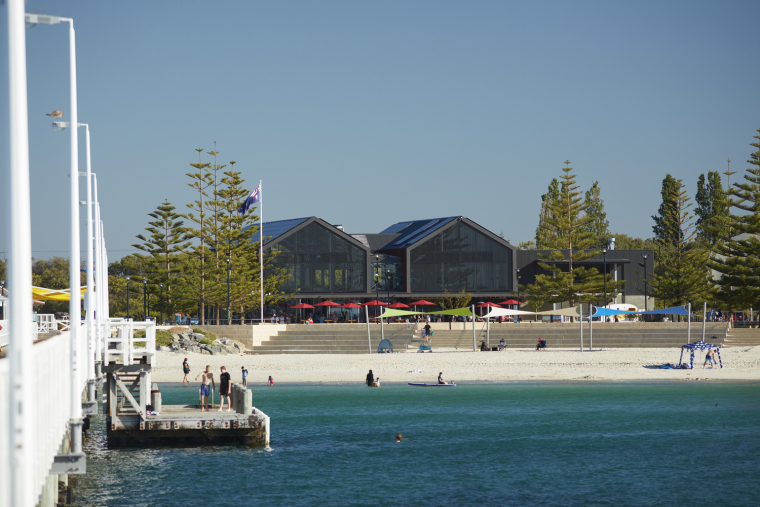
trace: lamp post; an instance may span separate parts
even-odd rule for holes
[[[519,285],[520,275],[520,269],[516,269],[517,276],[517,292],[518,308],[519,310],[520,296],[520,289]]]
[[[228,325],[231,324],[230,315],[230,260],[229,256],[226,260],[227,266],[227,319]]]
[[[604,259],[604,299],[603,304],[604,302],[604,307],[607,308],[607,290],[606,285],[607,275],[606,262],[606,258],[607,248],[603,248],[602,250]]]
[[[4,290],[5,280],[0,280],[0,298],[4,297]],[[0,307],[2,310],[2,316],[0,317],[0,321],[5,319],[5,308],[4,301],[1,305],[0,303]]]
[[[389,268],[386,271],[386,278],[388,297],[388,302],[390,305],[390,298],[391,282],[392,276]]]
[[[379,256],[377,253],[375,256],[376,260],[374,277],[375,281],[376,289],[376,305],[377,309],[376,312],[376,316],[379,316],[379,284],[380,280],[379,267]]]
[[[146,320],[147,316],[147,281],[144,275],[142,279],[143,283],[143,294],[144,298],[143,313],[143,320]]]
[[[70,209],[71,217],[69,275],[70,298],[69,303],[70,327],[70,368],[72,377],[70,403],[70,413],[72,432],[75,437],[72,442],[72,453],[81,453],[81,434],[80,430],[82,413],[80,383],[84,379],[79,341],[81,315],[80,246],[79,215],[79,190],[78,129],[72,127],[70,142]],[[32,27],[39,23],[51,25],[65,22],[69,23],[70,90],[70,120],[72,125],[78,125],[75,31],[72,18],[34,14],[25,14],[26,27]],[[14,270],[21,269],[20,265],[15,265]],[[25,132],[28,127],[24,125]]]
[[[126,275],[127,287],[127,319],[131,319],[130,310],[130,275]]]
[[[160,309],[159,307],[160,315],[159,322],[163,322],[163,288],[164,284],[160,283],[159,285],[160,289]]]
[[[647,299],[648,285],[648,279],[647,272],[646,261],[648,257],[647,255],[642,254],[642,258],[644,259],[644,263],[645,285],[645,311],[648,311],[648,303]]]

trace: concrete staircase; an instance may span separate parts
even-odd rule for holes
[[[283,330],[254,346],[249,353],[257,354],[369,354],[366,324],[322,324],[318,325],[289,325]],[[627,323],[598,323],[593,326],[593,348],[677,348],[687,343],[687,324],[667,323],[663,324]],[[534,348],[539,337],[546,339],[548,348],[563,348],[576,349],[580,347],[579,324],[493,324],[490,331],[490,346],[497,346],[503,337],[509,349]],[[473,336],[471,325],[454,324],[450,330],[448,324],[437,322],[433,327],[432,345],[434,350],[472,350]],[[415,351],[422,342],[418,329],[412,335],[414,324],[392,324],[384,325],[384,337],[390,340],[395,351]],[[706,342],[720,344],[725,327],[724,323],[708,323],[706,327]],[[375,353],[381,339],[380,325],[370,324],[371,351]],[[698,341],[701,337],[701,323],[691,323],[691,342]],[[481,323],[476,323],[476,339],[477,345],[486,340],[486,331]],[[589,347],[589,324],[584,323],[584,348]]]
[[[729,330],[725,341],[724,346],[741,347],[747,347],[760,346],[760,328],[734,328]]]

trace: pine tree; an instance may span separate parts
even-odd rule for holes
[[[539,262],[539,266],[551,274],[538,274],[535,283],[527,286],[519,286],[526,292],[529,303],[535,304],[569,302],[572,307],[583,301],[596,301],[604,283],[604,278],[596,269],[579,266],[577,263],[596,256],[601,252],[589,227],[594,218],[583,214],[587,208],[583,203],[569,161],[566,160],[556,198],[551,199],[544,219],[545,229],[537,231],[537,237],[541,238],[543,249],[551,250],[551,254],[541,257],[554,263]],[[623,280],[616,282],[608,277],[608,294],[614,297]],[[567,250],[567,256],[562,252]]]
[[[720,237],[713,247],[714,255],[708,263],[709,267],[722,275],[717,282],[718,288],[717,298],[731,311],[760,306],[760,128],[757,135],[753,137],[759,141],[750,144],[758,150],[751,154],[748,162],[750,166],[745,173],[743,182],[738,182],[728,189],[729,199],[729,207],[735,207],[744,212],[742,215],[729,214],[727,235]]]
[[[658,210],[658,214],[652,217],[655,222],[653,229],[656,240],[662,241],[678,237],[678,233],[674,230],[673,217],[678,216],[674,209],[674,199],[676,190],[678,187],[677,181],[668,173],[663,181],[661,190],[662,202]]]
[[[584,204],[586,216],[591,219],[588,224],[588,229],[597,245],[601,246],[606,245],[607,241],[610,236],[609,225],[604,208],[604,201],[601,199],[598,181],[595,181],[590,189],[586,192]]]
[[[719,238],[724,237],[727,233],[728,210],[727,197],[722,186],[720,174],[716,171],[709,171],[706,179],[704,174],[699,176],[695,199],[697,206],[695,213],[698,218],[696,223],[698,236],[709,245],[714,245]]]
[[[213,287],[208,292],[209,303],[215,305],[215,318],[218,322],[220,307],[227,303],[223,289],[223,277],[226,268],[221,258],[219,248],[221,235],[220,226],[221,203],[219,199],[220,188],[223,183],[219,173],[227,164],[218,164],[217,157],[220,152],[216,148],[216,141],[214,141],[214,150],[206,153],[214,157],[214,162],[209,167],[209,180],[211,189],[211,198],[207,200],[206,205],[209,212],[206,226],[207,232],[207,243],[213,255],[213,263],[210,267],[209,272]]]
[[[677,306],[704,301],[710,297],[709,273],[706,268],[707,250],[701,247],[694,239],[696,231],[694,226],[693,217],[688,211],[692,205],[681,180],[673,180],[675,185],[671,186],[667,176],[668,186],[663,181],[663,195],[670,195],[670,203],[664,203],[660,208],[665,214],[660,217],[661,221],[658,225],[664,236],[658,239],[665,249],[661,259],[659,273],[651,273],[646,294],[661,301],[665,307]]]
[[[183,226],[184,222],[180,220],[181,216],[174,211],[175,207],[166,200],[154,212],[148,214],[154,219],[146,229],[150,234],[147,238],[141,234],[136,237],[144,242],[131,246],[148,253],[148,278],[153,290],[159,284],[164,284],[166,289],[165,295],[166,299],[166,314],[170,316],[174,311],[172,296],[173,281],[181,275],[178,265],[180,259],[178,255],[190,246],[189,237]]]
[[[188,185],[199,193],[198,200],[186,206],[199,214],[188,213],[182,217],[198,225],[198,229],[187,228],[189,235],[197,240],[197,244],[193,245],[186,260],[186,275],[193,275],[184,277],[181,289],[186,299],[197,302],[199,306],[201,325],[205,324],[205,309],[208,297],[209,270],[207,264],[207,259],[209,252],[207,245],[206,216],[207,210],[204,206],[204,202],[208,197],[206,190],[211,184],[210,171],[209,173],[210,164],[202,162],[202,148],[198,148],[199,162],[190,164],[197,172],[186,174],[192,180]]]
[[[543,249],[548,248],[545,243],[545,236],[557,233],[548,223],[554,219],[552,212],[559,198],[560,189],[558,180],[555,177],[551,182],[546,193],[541,196],[542,202],[538,225],[536,231],[535,239],[536,249]]]
[[[230,306],[242,310],[259,308],[261,300],[260,277],[261,270],[259,252],[259,229],[257,225],[259,217],[254,214],[255,208],[250,208],[246,214],[240,214],[238,210],[249,194],[249,190],[243,188],[244,181],[238,171],[226,171],[221,181],[226,187],[218,192],[220,245],[219,252],[223,259],[226,268],[226,259],[230,259]],[[284,269],[277,269],[272,266],[272,261],[280,252],[274,252],[265,256],[263,269],[267,275],[264,280],[265,305],[275,304],[291,298],[293,294],[284,294],[278,289],[288,276]],[[225,283],[223,297],[225,308],[227,295]],[[235,161],[229,163],[234,167]]]

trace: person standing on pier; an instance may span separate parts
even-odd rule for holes
[[[220,395],[220,407],[218,411],[222,413],[225,398],[226,398],[228,407],[227,411],[231,411],[230,390],[230,384],[231,378],[230,374],[226,371],[226,367],[222,365],[221,369],[220,380],[220,387],[219,391]]]
[[[200,377],[202,378],[202,384],[200,388],[201,402],[201,411],[207,411],[208,401],[212,384],[215,389],[215,383],[213,373],[209,370],[212,368],[208,364],[205,371],[196,376],[195,381]]]

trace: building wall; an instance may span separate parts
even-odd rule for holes
[[[274,250],[281,252],[274,258],[273,267],[284,269],[290,276],[281,287],[282,292],[293,292],[299,289],[305,293],[365,293],[367,289],[367,280],[368,252],[321,224],[312,222],[290,235],[270,246],[265,248],[265,255]]]
[[[410,292],[441,292],[445,291],[458,292],[463,289],[469,292],[478,292],[509,291],[512,286],[512,250],[489,237],[463,222],[459,222],[433,236],[425,242],[409,250],[410,276]]]

